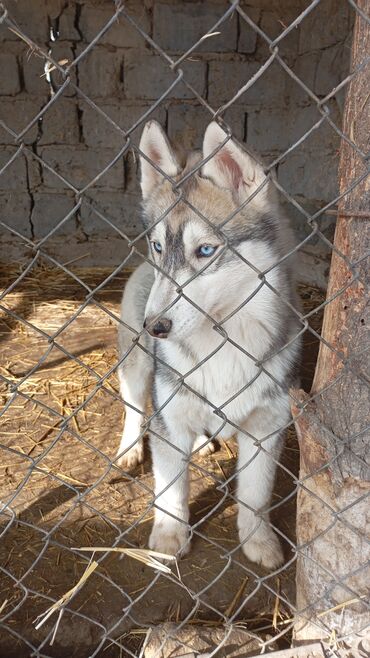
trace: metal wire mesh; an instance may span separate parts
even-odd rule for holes
[[[89,645],[85,655],[139,655],[147,629],[159,622],[175,621],[173,634],[190,622],[216,621],[228,631],[243,623],[261,635],[261,652],[290,632],[299,618],[316,624],[319,636],[329,638],[334,630],[325,616],[325,606],[335,588],[346,592],[348,601],[357,601],[362,610],[368,605],[362,592],[350,585],[359,568],[349,564],[347,573],[329,573],[324,564],[319,566],[331,580],[331,589],[302,609],[296,605],[292,588],[297,557],[307,555],[307,545],[298,545],[293,532],[278,519],[287,504],[292,505],[289,514],[294,518],[294,499],[299,490],[315,497],[307,477],[299,478],[292,462],[275,458],[278,471],[290,485],[270,508],[273,528],[286,545],[284,565],[269,573],[242,559],[238,540],[213,534],[210,522],[226,507],[234,509],[239,500],[234,488],[237,472],[229,470],[215,458],[214,468],[192,456],[191,468],[200,480],[207,480],[218,496],[203,491],[203,503],[191,523],[192,541],[204,542],[203,560],[219,560],[215,572],[207,564],[192,566],[193,557],[165,573],[147,568],[144,574],[129,566],[128,557],[113,567],[110,551],[96,553],[97,568],[84,588],[78,589],[63,606],[56,630],[52,619],[36,633],[30,622],[73,586],[90,562],[90,554],[82,551],[82,535],[70,528],[87,527],[86,516],[98,524],[84,539],[85,546],[136,548],[142,537],[140,527],[149,525],[156,500],[149,474],[123,471],[113,454],[80,429],[81,421],[92,407],[96,415],[106,415],[106,424],[111,423],[110,406],[123,405],[113,376],[130,351],[110,362],[91,363],[64,339],[65,332],[81,321],[88,310],[106,317],[115,328],[122,322],[115,307],[105,301],[104,292],[122,283],[133,260],[150,263],[166,277],[170,276],[141,247],[152,226],[139,232],[134,238],[120,228],[89,195],[103,177],[129,152],[147,158],[132,137],[180,84],[225,131],[225,140],[210,157],[214,156],[233,136],[224,116],[227,110],[276,64],[280,67],[314,104],[321,118],[265,167],[266,181],[253,193],[257,196],[270,181],[307,226],[307,235],[266,271],[261,271],[241,256],[224,230],[241,207],[224,219],[219,229],[226,250],[257,272],[261,287],[268,287],[294,313],[300,328],[296,333],[323,342],[319,327],[310,321],[359,280],[359,261],[351,262],[324,233],[319,222],[328,211],[336,211],[338,204],[368,175],[368,155],[334,122],[328,102],[370,64],[367,57],[324,97],[318,97],[281,56],[281,44],[324,0],[314,0],[274,39],[270,39],[239,0],[223,4],[219,20],[181,56],[171,57],[135,20],[124,2],[111,3],[111,16],[99,33],[69,61],[58,60],[13,20],[11,5],[1,2],[0,25],[28,45],[32,57],[41,58],[50,93],[47,103],[16,133],[3,120],[1,124],[16,148],[0,170],[0,178],[21,156],[38,165],[40,172],[50,173],[73,195],[73,207],[39,240],[24,235],[3,217],[1,223],[5,233],[29,248],[29,259],[16,274],[12,274],[1,295],[1,309],[10,327],[25,327],[24,346],[27,350],[27,331],[34,336],[37,354],[24,369],[2,368],[4,406],[1,415],[4,422],[14,421],[14,409],[41,419],[29,453],[19,446],[16,432],[4,432],[0,445],[4,462],[19,464],[21,478],[8,477],[2,507],[2,539],[6,554],[1,568],[4,586],[0,605],[4,637],[11,638],[18,651],[37,656],[72,655],[67,639],[58,646],[59,637],[66,638],[69,624],[78,647]],[[78,67],[114,24],[130,23],[136,34],[164,61],[174,79],[145,113],[137,115],[130,129],[122,129],[78,83]],[[120,144],[114,157],[85,185],[78,188],[37,152],[27,138],[65,94],[72,94],[113,127]],[[363,161],[364,173],[312,215],[274,177],[275,168],[323,125],[330,126]],[[220,107],[212,107],[188,80],[184,65],[214,33],[222,32],[231,16],[236,16],[240,24],[246,23],[266,45],[270,54],[253,76]],[[272,285],[268,274],[314,238],[344,260],[351,274],[344,288],[302,311]],[[127,253],[116,268],[97,282],[54,256],[48,245],[63,227],[75,231],[74,221],[84,206],[93,218],[126,243]],[[21,306],[8,302],[12,294],[27,290],[31,275],[42,264],[53,287],[52,269],[62,277],[63,286],[80,291],[73,304],[52,332],[44,329],[26,317]],[[86,376],[86,393],[81,400],[56,402],[46,376],[55,352],[61,362],[75,364]],[[208,226],[213,222],[189,201],[184,191],[186,183],[205,165],[202,159],[177,182],[166,176],[154,162],[150,164],[170,181],[177,199],[155,223],[160,224],[179,203],[185,204]],[[228,421],[236,431],[245,431],[227,418],[223,404],[218,407],[190,387],[186,376],[166,364],[179,380],[166,405],[182,387],[204,401],[220,419],[220,430]],[[346,519],[347,508],[334,509],[320,499],[327,522],[326,533],[339,524],[342,533],[364,535]],[[82,482],[63,471],[63,454],[72,451],[74,461],[91,460],[93,476]],[[290,394],[298,416],[309,415],[309,404],[338,383],[337,379],[303,400],[292,389]],[[232,573],[245,586],[229,602],[220,595]],[[366,387],[368,382],[357,361],[340,356],[346,368]],[[264,372],[276,386],[281,386],[262,362],[237,345],[256,365],[256,379]],[[125,528],[112,512],[113,505],[134,508]],[[181,298],[194,305],[186,290],[198,272],[178,288],[174,304]],[[56,514],[42,518],[48,491],[61,501],[51,505]],[[211,318],[224,343],[232,340],[221,322]],[[147,598],[154,601],[148,618],[140,618],[140,607]],[[337,628],[330,652],[335,653],[346,638]],[[347,0],[353,13],[369,24],[369,19],[353,0]],[[31,491],[35,477],[45,478],[41,497]],[[261,605],[263,596],[269,611],[252,618],[248,611]],[[150,425],[161,410],[156,409],[147,419],[142,433],[154,432]],[[166,600],[168,616],[158,617],[158,596]],[[39,395],[33,383],[46,374],[44,393]],[[57,579],[61,561],[69,564],[60,583]],[[58,452],[58,467],[49,467],[47,459]],[[345,449],[351,450],[351,440],[357,437],[349,428]],[[144,332],[133,331],[133,350]],[[282,429],[293,433],[294,423],[291,419]],[[112,485],[124,481],[124,495]],[[195,370],[207,362],[211,354],[197,363]],[[326,342],[326,347],[337,354],[337,347]],[[268,435],[257,442],[261,451]],[[358,502],[362,503],[367,493],[359,493]],[[84,331],[93,331],[89,319]],[[120,573],[126,570],[129,586]],[[331,459],[339,460],[342,448]],[[247,306],[256,291],[243,302]],[[366,562],[360,566],[365,578]],[[287,447],[296,451],[294,440]],[[79,637],[78,626],[86,630]],[[363,464],[361,455],[352,456]],[[273,637],[262,634],[273,631]]]

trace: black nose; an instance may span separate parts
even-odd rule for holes
[[[151,335],[157,338],[167,338],[172,326],[172,320],[165,318],[161,318],[153,323],[152,323],[147,318],[144,322],[144,326]]]

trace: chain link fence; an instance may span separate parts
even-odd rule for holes
[[[281,29],[276,39],[269,38],[256,17],[256,7],[237,1],[217,4],[218,20],[176,58],[161,47],[152,31],[138,23],[126,2],[101,2],[110,15],[100,30],[69,57],[58,56],[38,43],[32,32],[15,20],[12,3],[0,3],[0,28],[27,49],[48,91],[48,100],[15,131],[11,115],[0,124],[13,149],[0,168],[0,180],[25,158],[24,185],[30,191],[34,174],[46,188],[51,175],[73,202],[60,220],[45,228],[40,240],[7,218],[9,205],[1,218],[5,244],[23,245],[22,265],[4,259],[1,297],[3,354],[0,374],[2,385],[2,469],[1,656],[122,656],[206,654],[253,655],[290,646],[293,632],[296,641],[322,639],[327,655],[366,655],[364,639],[369,618],[365,579],[369,572],[369,550],[364,527],[368,493],[366,463],[368,384],[365,367],[365,333],[350,334],[347,352],[338,335],[350,329],[353,317],[364,332],[363,300],[366,269],[364,245],[368,203],[366,139],[334,121],[330,101],[346,89],[348,113],[357,80],[366,80],[370,59],[359,43],[354,45],[350,72],[327,94],[318,96],[282,54],[284,45],[326,1],[309,1],[288,25],[281,8]],[[154,356],[141,339],[146,333],[132,328],[132,346],[119,357],[115,348],[118,325],[128,327],[119,316],[120,296],[133,266],[146,261],[169,280],[169,273],[148,253],[145,241],[153,227],[138,228],[134,236],[109,215],[93,193],[123,159],[150,160],[135,138],[178,88],[225,130],[225,138],[209,156],[194,163],[175,181],[152,158],[151,166],[171,183],[176,199],[154,222],[158,226],[181,203],[212,229],[212,219],[190,201],[185,190],[204,165],[234,137],[226,114],[257,84],[262,85],[274,65],[280,68],[316,109],[318,119],[264,166],[265,179],[232,215],[223,217],[220,232],[226,252],[258,273],[259,289],[269,287],[287,313],[293,313],[298,326],[294,337],[278,346],[280,352],[303,336],[303,380],[306,390],[310,388],[319,347],[323,368],[318,365],[311,393],[289,388],[294,419],[279,425],[288,437],[281,457],[274,457],[278,481],[267,514],[284,547],[284,564],[267,570],[243,558],[236,532],[236,449],[233,441],[222,441],[214,454],[204,457],[195,453],[190,457],[192,551],[180,561],[161,563],[140,548],[147,548],[156,502],[149,458],[132,470],[118,464],[117,452],[124,419],[116,372],[135,349]],[[100,58],[99,43],[114,28],[125,26],[165,65],[168,76],[162,92],[124,130],[79,83],[79,67],[94,50]],[[40,155],[34,137],[66,96],[86,105],[97,123],[103,118],[116,134],[116,154],[103,164],[95,153],[97,173],[85,184],[77,187],[55,160]],[[264,272],[243,258],[227,232],[228,222],[263,191],[267,182],[273,185],[305,227],[305,235]],[[268,57],[223,104],[212,107],[187,64],[196,62],[205,43],[228,31],[232,19],[267,47]],[[340,189],[331,200],[311,214],[273,173],[283,163],[324,126],[341,138]],[[333,253],[332,277],[327,296],[316,287],[300,284],[301,308],[272,284],[268,275],[311,242]],[[81,218],[85,212],[85,225],[97,223],[118,240],[124,255],[110,268],[99,267],[99,246],[94,267],[78,266],[87,249]],[[347,1],[361,37],[369,33],[368,3]],[[353,230],[357,239],[329,236],[322,227],[324,217],[340,214],[342,231]],[[223,426],[230,420],[234,430],[244,432],[222,411],[230,395],[219,407],[203,397]],[[276,387],[282,386],[261,360],[248,353],[256,367],[256,378],[266,373]],[[195,305],[185,288],[200,275],[197,271],[177,289],[177,299]],[[148,411],[142,433],[150,432],[162,408]],[[186,375],[177,373],[177,385],[163,406],[168,405],[181,387],[189,388]],[[354,113],[369,116],[363,87]],[[232,340],[220,321],[211,318],[226,344]],[[50,44],[58,41],[58,20],[50,22]],[[63,254],[49,247],[60,234]],[[358,163],[347,170],[344,152]],[[262,451],[267,436],[253,439]],[[346,267],[345,275],[335,278],[335,268]],[[63,110],[56,126],[63,136]],[[209,355],[194,366],[194,372],[210,359]],[[333,320],[329,310],[342,305]],[[73,147],[64,149],[73,161]],[[243,301],[243,307],[252,301],[255,293]],[[296,426],[301,449],[301,467],[299,457]],[[77,236],[77,249],[68,249]]]

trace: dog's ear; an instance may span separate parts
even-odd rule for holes
[[[202,175],[212,180],[218,187],[230,189],[233,193],[237,193],[240,198],[245,198],[251,194],[266,178],[262,166],[253,156],[248,153],[236,142],[230,138],[221,149],[206,163],[202,166]],[[227,134],[216,122],[212,122],[207,128],[204,136],[203,147],[203,159],[209,156],[227,139]]]
[[[154,121],[149,121],[145,126],[142,134],[139,147],[142,152],[149,160],[140,155],[141,171],[141,186],[143,198],[147,198],[155,186],[163,181],[163,176],[152,166],[151,162],[158,167],[165,174],[170,177],[176,176],[180,171],[180,167],[175,154],[164,131],[158,122]]]

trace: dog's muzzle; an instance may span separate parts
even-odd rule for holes
[[[167,338],[172,326],[172,321],[167,318],[160,318],[152,322],[150,319],[145,319],[143,326],[153,337],[158,338]]]

